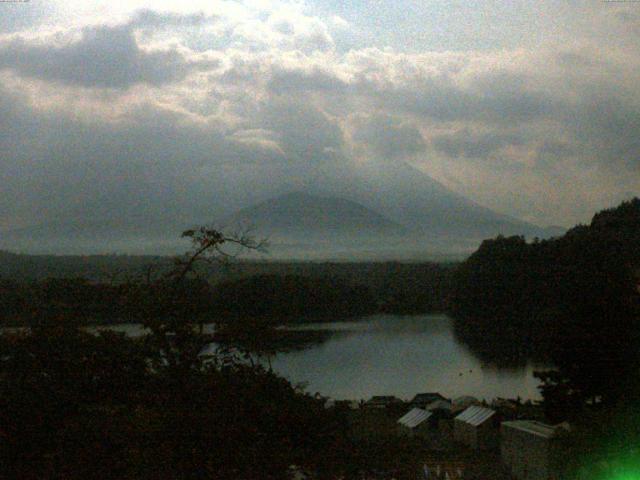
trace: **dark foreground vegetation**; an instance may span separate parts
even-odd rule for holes
[[[569,471],[578,471],[581,465],[586,478],[612,478],[612,465],[634,478],[640,470],[640,419],[637,408],[640,403],[640,199],[636,199],[596,214],[589,225],[575,227],[559,238],[528,243],[521,237],[499,238],[485,241],[475,253],[457,269],[452,284],[450,305],[456,316],[456,334],[478,355],[488,361],[503,363],[521,362],[529,358],[549,358],[557,368],[535,374],[542,380],[541,390],[548,419],[555,422],[567,420],[575,427],[568,439],[566,457]],[[598,468],[610,472],[600,477],[595,473]]]
[[[640,275],[640,201],[634,200],[615,209],[604,211],[595,215],[590,225],[575,227],[559,238],[528,243],[521,237],[501,237],[483,242],[479,249],[456,270],[450,301],[452,311],[459,320],[460,332],[470,342],[474,341],[473,331],[481,332],[485,338],[506,339],[514,346],[514,352],[532,356],[543,356],[552,353],[563,339],[574,341],[581,335],[581,343],[596,331],[599,343],[619,340],[609,335],[625,337],[635,313]],[[479,344],[479,355],[485,353]]]
[[[110,331],[92,334],[83,329],[68,302],[58,301],[63,294],[51,285],[45,292],[53,296],[46,309],[33,305],[30,330],[0,332],[0,478],[23,479],[285,479],[297,471],[313,472],[314,478],[361,478],[368,473],[393,470],[396,478],[413,478],[417,463],[401,463],[396,451],[412,452],[412,445],[395,441],[391,447],[388,437],[362,442],[350,432],[346,409],[325,407],[323,399],[310,396],[255,361],[256,350],[241,342],[210,352],[211,336],[199,332],[192,297],[201,298],[200,288],[207,284],[197,278],[195,266],[227,243],[237,242],[212,230],[185,232],[193,240],[194,250],[178,262],[168,274],[143,285],[122,284],[116,291],[136,304],[135,318],[150,330],[150,334],[134,339]],[[242,323],[253,338],[263,336],[264,326]],[[109,297],[95,297],[90,305],[106,303]],[[256,247],[251,241],[240,241],[247,249]]]
[[[0,462],[3,478],[22,479],[76,479],[99,478],[125,479],[252,478],[284,478],[289,466],[298,465],[322,471],[330,466],[332,453],[342,450],[343,427],[338,415],[323,408],[322,402],[302,393],[271,372],[228,355],[219,355],[206,359],[196,354],[206,339],[162,325],[148,338],[133,340],[114,333],[102,333],[96,336],[62,325],[38,328],[28,335],[3,336],[1,345],[0,380]]]

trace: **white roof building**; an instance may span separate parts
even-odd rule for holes
[[[455,420],[469,424],[473,426],[479,426],[493,416],[496,412],[491,409],[479,406],[471,406],[455,417]]]
[[[415,428],[427,420],[433,415],[432,412],[428,411],[418,408],[413,408],[397,421],[402,425],[406,427],[411,429]]]
[[[510,421],[502,422],[502,426],[522,431],[527,433],[533,435],[549,439],[556,435],[558,427],[531,420],[517,420],[515,421]]]
[[[496,413],[494,410],[484,407],[474,405],[469,407],[454,418],[454,440],[473,449],[491,449],[497,446],[498,434],[498,425]]]
[[[434,418],[434,413],[417,407],[413,408],[398,420],[398,430],[400,434],[415,437],[421,437],[425,438],[433,433],[433,424],[430,420]]]
[[[559,465],[562,460],[559,456],[555,440],[559,431],[567,427],[563,424],[554,426],[531,420],[519,420],[517,421],[506,421],[501,424],[501,455],[503,463],[508,467],[512,476],[519,480],[547,480],[558,478]]]

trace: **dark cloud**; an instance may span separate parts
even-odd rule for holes
[[[565,142],[558,141],[551,139],[545,139],[538,151],[539,156],[565,157],[577,154],[576,148],[572,145]]]
[[[293,35],[295,31],[294,24],[293,26],[292,22],[284,19],[281,19],[273,24],[273,28],[278,32],[284,35]]]
[[[112,27],[102,26],[83,29],[82,36],[78,41],[62,46],[56,46],[17,39],[0,45],[0,68],[12,69],[22,76],[86,87],[109,88],[125,88],[138,83],[145,83],[159,85],[179,80],[185,77],[189,70],[189,63],[176,51],[148,52],[140,49],[135,39],[132,28],[127,25]]]
[[[523,206],[541,195],[552,175],[559,186],[567,178],[581,178],[561,193],[581,209],[596,210],[595,199],[633,188],[640,164],[640,105],[633,75],[633,42],[602,43],[595,51],[587,40],[530,49],[442,52],[378,49],[373,41],[347,52],[336,48],[323,19],[292,10],[271,15],[264,11],[243,16],[170,13],[147,9],[135,12],[125,24],[86,28],[76,40],[63,44],[33,30],[0,42],[0,70],[12,70],[18,77],[39,79],[28,90],[39,110],[8,96],[0,84],[0,206],[0,222],[17,216],[33,219],[54,215],[130,215],[138,211],[153,217],[169,212],[206,215],[222,204],[229,210],[267,192],[304,183],[337,184],[351,152],[368,152],[372,162],[384,163],[386,176],[391,164],[378,160],[410,157],[417,162],[433,147],[432,168],[451,185],[508,212],[512,205],[500,175],[508,173]],[[99,105],[91,122],[80,121],[86,104],[65,106],[63,99],[76,93],[87,95],[86,103],[109,96],[119,117],[106,119]],[[136,84],[179,87],[146,91],[150,104],[134,113],[121,95]],[[618,21],[627,26],[617,38],[629,38],[639,15],[627,13]],[[169,41],[177,46],[154,52],[143,48],[155,41]],[[52,113],[44,113],[43,97],[62,84],[68,86],[46,102]],[[549,204],[547,214],[570,218]],[[606,174],[620,170],[620,186]],[[74,86],[111,90],[90,93]],[[194,70],[210,71],[208,75],[188,76]],[[592,204],[580,205],[580,195]],[[431,138],[426,146],[421,131]],[[343,135],[343,124],[352,136]],[[14,76],[0,73],[13,82]]]
[[[386,115],[379,115],[368,119],[357,127],[352,138],[357,142],[365,144],[371,148],[379,155],[386,158],[398,158],[423,152],[426,147],[424,140],[418,129],[413,126],[404,123],[400,120]]]
[[[565,160],[578,154],[579,152],[576,146],[565,141],[561,141],[549,138],[543,140],[541,145],[537,148],[536,152],[535,167],[540,171],[552,171],[558,167],[562,166]]]
[[[294,44],[296,48],[309,52],[320,51],[328,51],[334,48],[335,45],[333,39],[325,29],[314,29],[313,31],[300,35],[294,36]]]
[[[7,33],[18,32],[25,29],[45,22],[48,16],[52,14],[55,10],[55,5],[51,2],[2,2],[0,20],[0,32]]]

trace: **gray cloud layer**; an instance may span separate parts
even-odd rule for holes
[[[134,37],[132,28],[126,25],[115,27],[101,26],[83,29],[81,39],[62,46],[29,42],[19,38],[5,43],[0,50],[0,66],[11,69],[23,76],[87,87],[125,88],[137,83],[148,83],[156,86],[184,78],[188,69],[186,60],[177,51],[147,52],[140,49]]]
[[[150,217],[195,218],[232,209],[275,192],[313,183],[337,181],[338,170],[374,162],[411,162],[455,190],[500,211],[543,224],[584,222],[594,210],[613,204],[640,187],[640,88],[636,81],[640,44],[624,36],[602,43],[606,26],[633,33],[640,23],[636,15],[620,10],[599,12],[599,24],[568,25],[566,34],[573,41],[553,40],[536,48],[406,52],[365,44],[343,51],[334,37],[356,27],[344,22],[333,22],[287,2],[256,12],[246,6],[210,13],[139,10],[123,19],[44,29],[23,25],[0,39],[0,130],[1,226],[7,228],[35,223],[48,218]]]
[[[369,117],[363,124],[359,125],[353,137],[356,141],[367,145],[383,158],[392,159],[401,158],[425,152],[426,145],[422,136],[418,129],[410,125],[401,122],[389,116],[377,116],[375,117]]]

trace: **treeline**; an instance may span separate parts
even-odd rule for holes
[[[458,334],[480,354],[494,356],[498,353],[527,357],[547,357],[564,338],[575,339],[578,334],[598,331],[603,342],[608,332],[623,331],[628,305],[635,298],[640,261],[640,200],[635,199],[616,208],[597,213],[589,226],[577,226],[559,238],[528,243],[521,237],[500,237],[483,242],[479,249],[455,271],[453,278],[449,307],[456,317]]]
[[[390,263],[342,266],[332,276],[323,273],[332,269],[311,269],[297,274],[286,273],[287,269],[277,273],[249,273],[239,269],[227,276],[231,279],[213,282],[192,278],[182,284],[179,291],[172,289],[165,292],[166,301],[185,305],[185,313],[205,323],[215,322],[222,318],[235,318],[253,316],[268,317],[277,324],[311,320],[337,320],[379,312],[394,313],[418,313],[440,311],[444,308],[444,290],[452,269],[431,264],[407,265]],[[25,325],[43,318],[62,314],[75,319],[80,324],[113,324],[139,321],[141,306],[156,298],[155,290],[163,282],[146,280],[144,275],[138,275],[135,279],[122,282],[97,282],[82,278],[53,278],[35,281],[0,280],[0,323],[4,325]]]
[[[389,262],[261,262],[243,261],[228,266],[226,271],[218,270],[209,277],[213,283],[236,280],[256,276],[292,276],[316,278],[330,278],[338,282],[355,286],[366,287],[375,300],[378,311],[405,314],[444,311],[446,304],[446,298],[452,273],[456,265],[452,263],[439,264],[428,262],[419,263]]]
[[[187,280],[178,288],[173,286],[162,293],[163,304],[182,305],[182,311],[189,321],[196,321],[204,323],[217,323],[252,317],[267,319],[274,325],[309,320],[321,321],[330,317],[335,320],[373,313],[378,309],[369,287],[354,286],[333,278],[292,276],[261,275],[239,280],[220,283],[214,286],[205,281],[192,279]],[[57,317],[72,319],[79,325],[139,322],[151,302],[157,302],[159,283],[149,284],[141,282],[114,284],[92,283],[84,279],[50,279],[32,283],[19,283],[4,280],[0,282],[0,317],[4,326],[28,325]],[[162,307],[157,314],[162,317]]]
[[[577,226],[559,238],[528,243],[521,237],[501,237],[483,242],[479,249],[456,270],[451,291],[451,309],[456,317],[456,332],[476,353],[488,360],[516,361],[531,358],[546,358],[561,366],[580,365],[581,372],[576,372],[573,388],[581,397],[603,400],[620,397],[626,387],[620,382],[620,378],[630,378],[637,363],[639,321],[640,247],[640,199],[636,199],[596,214],[588,226]]]
[[[640,199],[635,199],[596,214],[589,225],[577,226],[558,239],[528,243],[522,237],[498,238],[486,241],[455,273],[452,287],[450,308],[455,314],[455,332],[483,360],[509,364],[522,363],[532,358],[543,359],[553,366],[549,370],[537,372],[546,416],[551,423],[569,421],[572,431],[561,438],[562,457],[567,460],[563,467],[563,478],[608,478],[636,472],[640,431],[637,407],[640,402],[640,243]]]
[[[127,255],[108,254],[102,255],[39,255],[21,254],[0,250],[0,277],[22,282],[28,282],[41,281],[50,278],[64,278],[68,279],[83,278],[96,282],[126,281],[128,278],[138,276],[153,265],[155,270],[169,271],[172,265],[171,258],[159,256]]]
[[[453,262],[406,262],[390,261],[354,262],[282,261],[252,260],[239,258],[232,261],[198,266],[199,274],[212,284],[257,275],[295,275],[319,277],[323,276],[336,277],[355,284],[366,284],[378,291],[385,286],[397,285],[404,289],[409,285],[427,286],[427,290],[440,287],[437,283],[443,272],[448,272],[457,264]],[[175,258],[166,256],[123,255],[115,254],[93,255],[41,255],[21,254],[0,250],[0,277],[23,283],[41,281],[52,278],[71,279],[83,278],[95,283],[121,283],[151,276],[159,276],[171,271]]]
[[[0,280],[0,324],[6,326],[36,325],[53,321],[57,318],[80,325],[125,323],[142,321],[151,303],[155,303],[158,308],[158,315],[162,316],[163,305],[180,306],[182,312],[190,317],[189,321],[202,320],[211,314],[213,307],[210,285],[203,281],[195,279],[187,279],[179,285],[160,282],[149,283],[133,282],[114,284],[94,283],[82,278],[54,278],[37,282],[23,283],[7,280]]]
[[[213,288],[214,311],[217,318],[271,317],[283,323],[331,318],[333,320],[363,315],[376,312],[376,302],[370,288],[362,285],[352,285],[333,277],[307,277],[295,275],[258,275],[238,280],[221,283]]]
[[[331,316],[332,321],[345,317],[355,316],[378,312],[403,314],[441,312],[446,308],[446,298],[453,269],[453,265],[440,265],[428,263],[416,264],[407,264],[396,262],[379,263],[337,263],[315,264],[311,263],[273,264],[244,263],[233,267],[232,279],[221,282],[214,287],[215,298],[220,313],[233,315],[252,314],[281,316],[285,318],[320,317]]]

